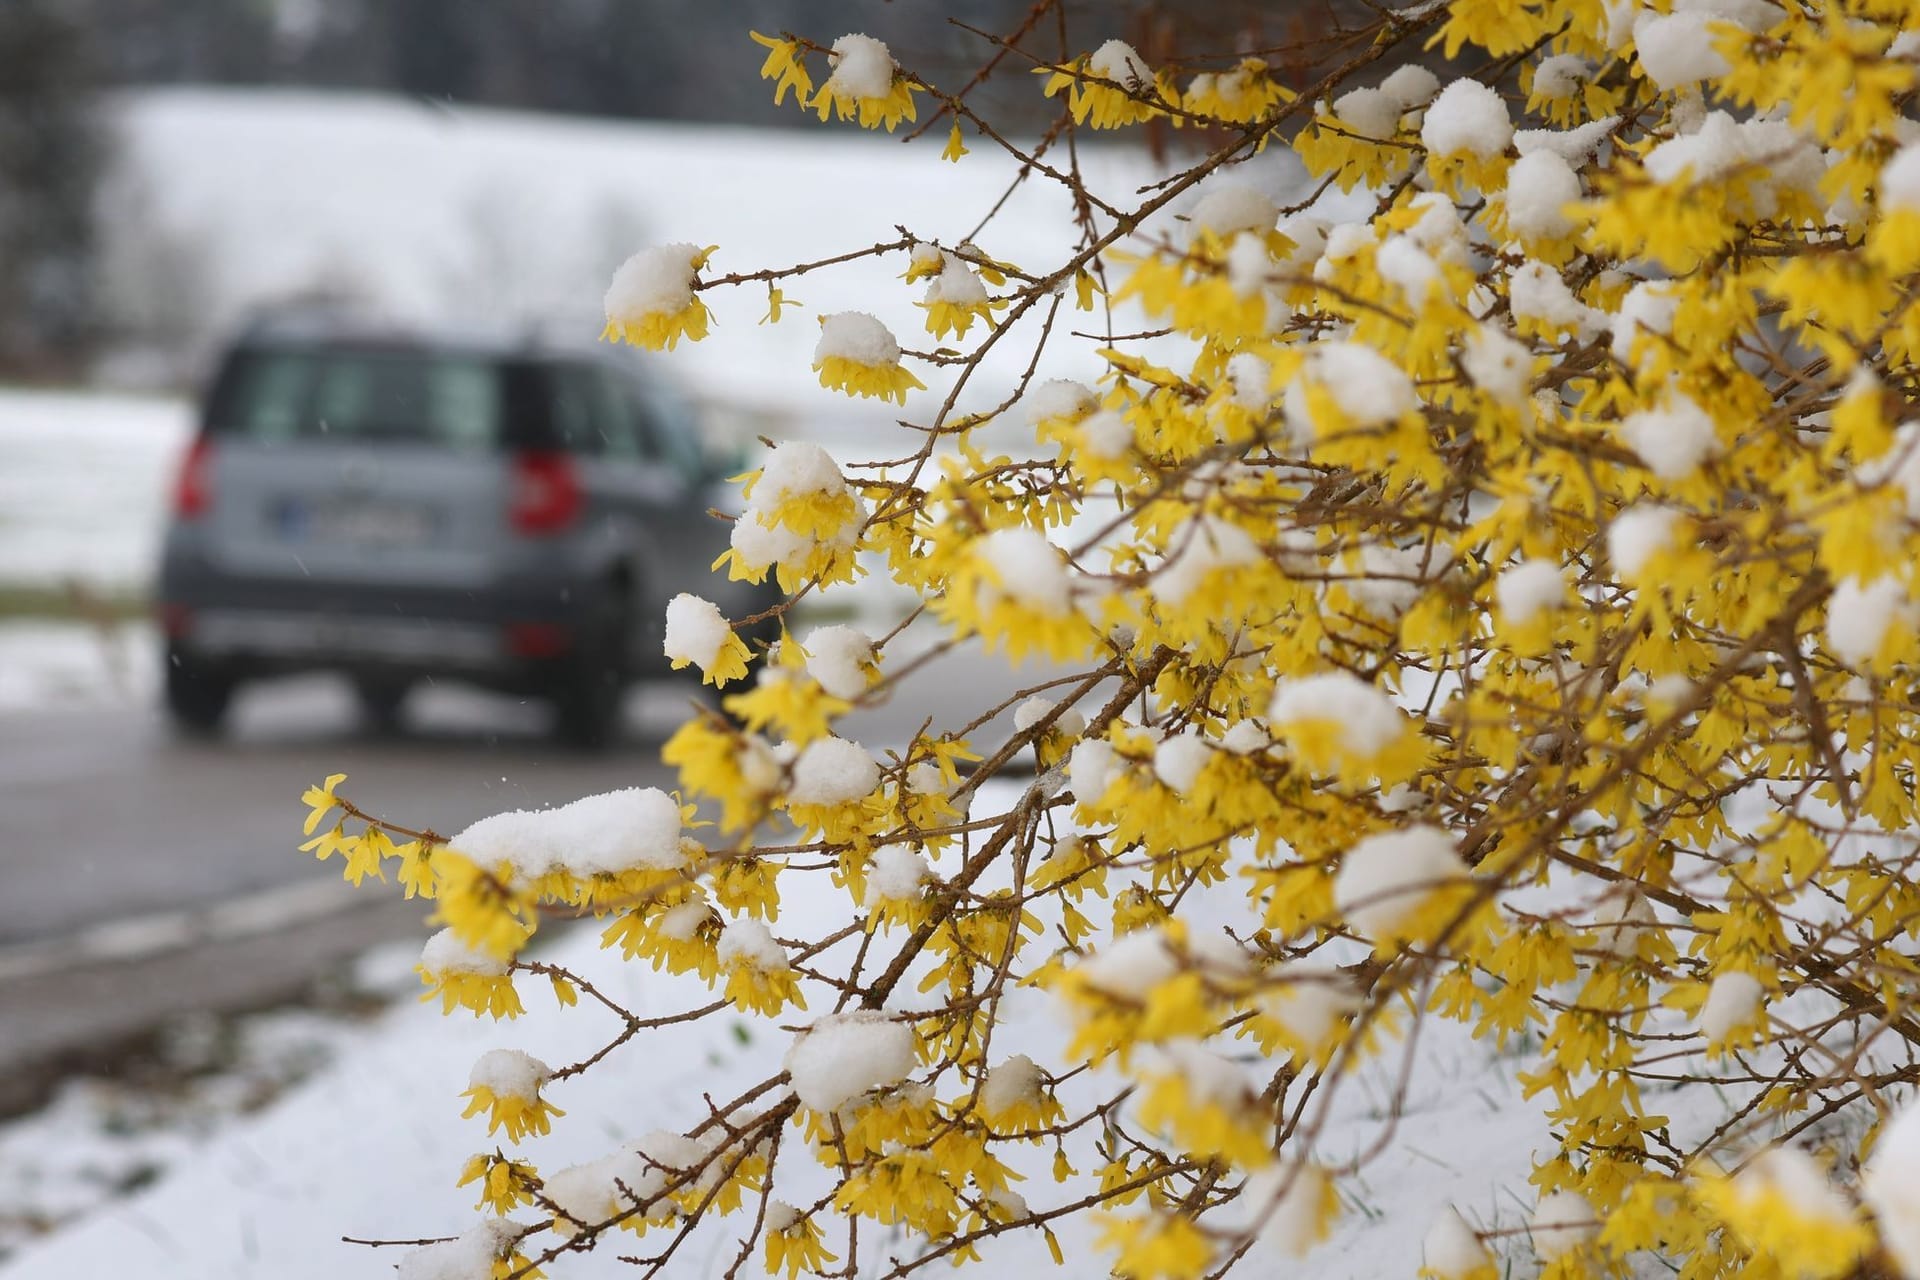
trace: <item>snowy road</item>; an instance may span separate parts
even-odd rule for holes
[[[541,708],[455,689],[426,689],[413,701],[406,733],[382,739],[362,728],[345,687],[318,676],[249,690],[237,706],[231,736],[219,743],[179,742],[150,708],[150,689],[83,705],[9,711],[0,717],[0,1078],[20,1062],[44,1061],[148,1029],[173,1013],[260,1005],[285,997],[377,941],[425,933],[422,909],[372,885],[356,892],[338,881],[338,868],[299,855],[301,790],[336,771],[350,775],[345,791],[372,812],[449,834],[492,812],[557,803],[619,787],[675,784],[657,749],[687,707],[685,688],[673,684],[634,691],[622,745],[602,756],[582,756],[551,745]],[[981,700],[1045,678],[975,653],[959,653],[916,670],[890,705],[848,717],[842,729],[876,750],[906,741],[928,716],[939,725],[961,725],[985,704]],[[989,751],[1006,727],[995,724],[972,740]]]

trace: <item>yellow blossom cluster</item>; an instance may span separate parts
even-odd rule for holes
[[[1135,1280],[1271,1273],[1365,1223],[1369,1171],[1413,1156],[1398,1127],[1439,1083],[1421,1046],[1447,1034],[1528,1130],[1523,1212],[1463,1185],[1437,1218],[1405,1224],[1426,1276],[1920,1277],[1920,1007],[1920,126],[1920,3],[1719,6],[1470,0],[1380,12],[1297,97],[1269,47],[1155,68],[1119,38],[1047,49],[1033,31],[1079,31],[1075,7],[1044,0],[981,69],[1038,68],[1013,89],[1058,114],[1039,143],[981,129],[967,80],[946,94],[866,35],[823,44],[757,35],[776,97],[889,131],[930,103],[964,172],[963,119],[1020,160],[1018,182],[1061,187],[1073,210],[1050,262],[988,258],[991,214],[816,262],[703,282],[696,245],[652,250],[609,297],[615,335],[662,345],[704,333],[698,290],[783,279],[882,257],[897,312],[919,300],[932,335],[971,347],[913,354],[865,310],[825,316],[813,366],[827,389],[891,400],[909,420],[846,469],[816,446],[784,441],[749,476],[726,567],[812,602],[870,567],[924,604],[887,635],[785,633],[743,687],[677,729],[661,752],[682,786],[638,853],[517,852],[376,823],[325,783],[307,793],[309,852],[434,900],[448,935],[421,958],[429,999],[502,1019],[524,1011],[513,981],[532,973],[621,1015],[609,1057],[671,1021],[738,1017],[791,1049],[741,1101],[690,1104],[684,1128],[563,1173],[481,1155],[465,1171],[497,1214],[534,1199],[560,1224],[521,1247],[542,1266],[615,1230],[715,1218],[772,1274],[903,1274],[1023,1239],[1041,1268],[1070,1222],[1109,1272]],[[870,750],[845,723],[962,645],[1046,664],[1018,696]],[[546,913],[594,916],[607,949],[697,990],[705,1002],[647,1017],[522,952]],[[1183,146],[1152,182],[1095,190],[1075,151],[1085,134],[1172,123]],[[471,1113],[526,1139],[558,1116],[539,1089],[572,1075],[476,1073]],[[1284,146],[1308,180],[1276,193],[1243,160]],[[1331,1126],[1356,1109],[1382,1121],[1366,1142],[1334,1143]],[[1044,1001],[1045,1037],[1013,1014]]]

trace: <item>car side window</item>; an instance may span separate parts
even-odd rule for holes
[[[596,428],[606,456],[635,461],[658,461],[660,454],[651,415],[633,394],[624,378],[611,368],[599,367],[590,371],[595,394]]]
[[[680,470],[690,484],[697,484],[709,477],[710,469],[699,436],[698,415],[689,401],[663,384],[649,381],[638,383],[634,388],[654,428],[660,453]]]
[[[551,426],[557,444],[567,452],[592,454],[602,452],[592,386],[585,370],[577,367],[560,366],[551,370],[549,380],[551,403]]]

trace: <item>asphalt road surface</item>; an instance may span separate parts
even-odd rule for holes
[[[344,687],[315,676],[244,693],[227,739],[209,743],[179,741],[151,708],[27,712],[0,717],[0,1075],[34,1064],[43,1078],[68,1058],[138,1034],[181,1012],[242,1008],[284,998],[381,940],[424,936],[426,910],[374,885],[356,891],[340,883],[338,867],[299,853],[302,789],[337,771],[350,775],[343,790],[370,812],[450,834],[493,812],[557,803],[622,786],[674,785],[657,749],[687,707],[687,689],[670,685],[635,691],[622,743],[604,755],[582,755],[552,745],[540,706],[452,689],[430,689],[415,698],[404,733],[379,735],[364,728]],[[843,730],[875,749],[905,741],[929,715],[941,726],[963,724],[984,702],[1054,674],[964,652],[946,656],[914,676],[886,707],[850,717]],[[1005,725],[975,736],[990,749]]]

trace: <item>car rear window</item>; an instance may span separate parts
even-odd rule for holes
[[[258,350],[238,353],[226,365],[210,406],[208,426],[214,432],[266,442],[331,439],[359,443],[426,443],[463,451],[487,451],[501,444],[505,396],[500,363],[480,357],[448,353],[365,350]]]

